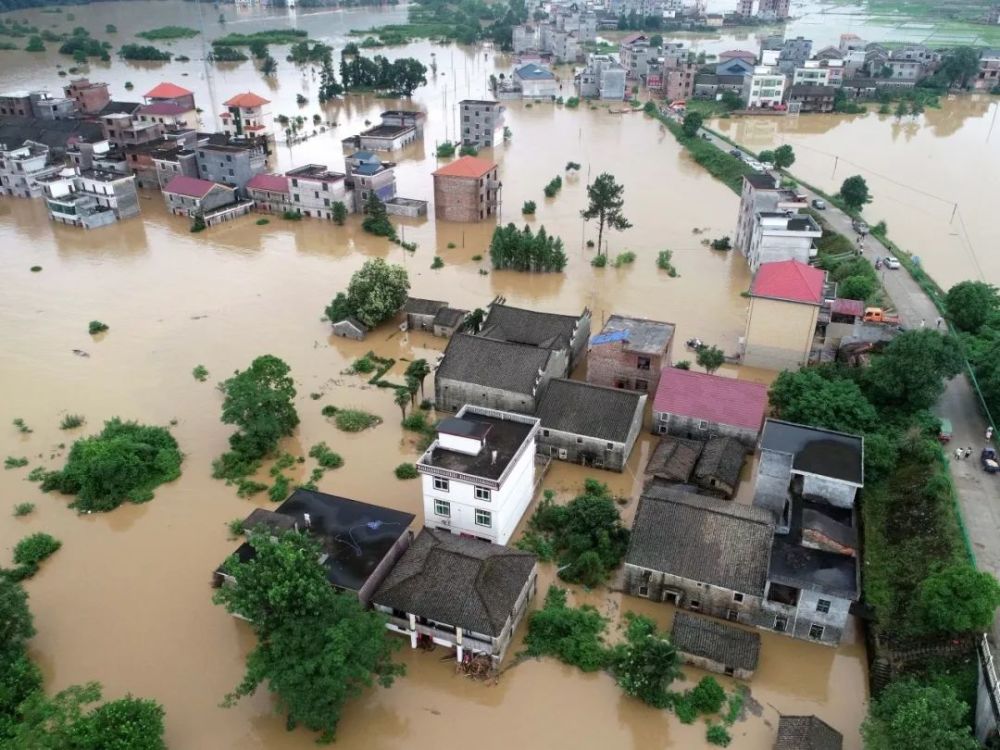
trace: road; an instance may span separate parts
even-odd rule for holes
[[[951,379],[934,410],[938,415],[950,419],[953,426],[953,439],[946,451],[963,521],[978,567],[1000,578],[1000,504],[997,491],[1000,475],[989,475],[982,470],[978,457],[986,442],[985,435],[987,424],[966,374]],[[905,269],[889,270],[884,267],[879,272],[883,285],[906,329],[916,329],[922,326],[936,327],[940,315],[932,301]],[[811,200],[819,198],[828,204],[823,216],[832,229],[852,239],[857,236],[853,229],[851,217],[800,184],[798,191]],[[870,234],[864,242],[864,257],[872,264],[877,256],[886,257],[892,253]],[[735,148],[711,132],[703,130],[715,146],[727,152]],[[956,461],[953,450],[958,446],[972,448],[972,457]],[[1000,645],[1000,621],[994,621],[993,642]]]

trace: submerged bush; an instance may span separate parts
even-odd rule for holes
[[[85,418],[83,415],[75,414],[67,414],[62,419],[59,426],[63,430],[74,429],[82,426],[85,422]]]
[[[101,321],[94,320],[89,323],[88,331],[91,335],[95,335],[103,332],[109,330],[109,326]]]
[[[404,480],[417,478],[419,474],[414,463],[401,463],[394,469],[394,473],[397,479]]]

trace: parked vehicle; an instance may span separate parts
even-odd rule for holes
[[[737,149],[731,149],[727,152],[732,156],[738,158],[742,158],[742,156],[741,152]]]
[[[772,171],[774,168],[774,164],[769,162],[760,162],[762,169],[766,171]]]
[[[869,323],[873,323],[889,325],[900,325],[900,319],[898,316],[888,314],[883,308],[875,307],[869,307],[865,309],[863,321]]]
[[[687,347],[692,350],[697,351],[706,348],[707,345],[698,338],[691,338],[685,342]]]
[[[943,418],[939,418],[940,425],[938,439],[942,444],[948,443],[951,439],[953,434],[953,429],[952,424],[949,419]]]
[[[824,210],[828,207],[825,201],[821,199],[813,199],[811,203],[812,203],[812,207],[818,210]]]
[[[853,229],[858,233],[863,235],[869,233],[869,228],[866,222],[860,219],[855,218],[857,219],[853,219],[852,224]]]
[[[996,449],[990,446],[988,446],[982,450],[980,458],[983,469],[988,473],[997,473],[1000,469],[1000,462]]]
[[[747,159],[746,162],[747,166],[756,171],[764,171],[764,167],[759,161],[752,159]]]
[[[888,269],[893,270],[898,270],[901,266],[900,262],[897,258],[892,256],[888,256],[885,260],[885,265]]]

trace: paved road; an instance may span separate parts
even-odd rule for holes
[[[978,399],[970,384],[967,376],[963,374],[951,380],[934,410],[938,415],[951,420],[954,432],[948,455],[951,472],[959,498],[959,505],[978,567],[1000,577],[1000,475],[989,475],[982,470],[977,456],[986,443],[985,434],[987,424],[979,408]],[[904,328],[916,329],[924,325],[934,328],[940,315],[931,300],[905,269],[889,270],[884,267],[879,273],[885,289],[900,317]],[[851,218],[834,206],[829,204],[823,215],[833,229],[852,239],[856,237]],[[885,257],[891,253],[874,237],[869,235],[864,244],[864,255],[872,264],[877,256]],[[953,450],[958,446],[972,448],[972,456],[966,460],[955,460]],[[735,148],[707,130],[710,142],[727,152]],[[799,189],[810,201],[821,197],[801,185]],[[996,621],[993,630],[994,643],[1000,644],[1000,621]]]

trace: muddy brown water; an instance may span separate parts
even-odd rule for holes
[[[749,275],[741,259],[706,249],[701,240],[732,232],[738,198],[687,158],[670,135],[642,115],[515,103],[505,114],[514,139],[494,150],[504,184],[502,219],[522,222],[520,204],[535,199],[539,213],[529,222],[562,236],[570,262],[564,275],[481,274],[491,226],[405,221],[405,238],[420,245],[414,255],[363,233],[353,218],[344,228],[309,220],[256,225],[251,217],[192,236],[184,220],[166,215],[159,193],[142,196],[142,218],[90,233],[50,224],[40,201],[0,200],[0,315],[5,337],[0,363],[0,453],[31,458],[29,468],[0,472],[0,560],[27,533],[46,530],[65,545],[27,585],[39,632],[30,646],[52,690],[96,678],[112,697],[129,691],[158,699],[167,709],[167,739],[172,748],[312,748],[312,733],[287,733],[265,692],[225,710],[218,703],[237,682],[253,635],[211,602],[210,572],[234,547],[224,523],[270,503],[262,496],[246,501],[210,476],[210,460],[224,450],[229,430],[219,422],[220,397],[214,384],[264,352],[287,360],[296,379],[301,427],[282,447],[300,456],[321,439],[344,456],[345,466],[324,476],[320,489],[421,514],[419,484],[395,480],[391,469],[417,454],[389,394],[341,371],[368,349],[399,359],[437,358],[445,341],[384,326],[361,344],[331,338],[322,309],[367,257],[381,257],[408,267],[413,293],[471,309],[503,294],[513,304],[560,312],[593,309],[596,323],[613,311],[676,322],[675,360],[685,357],[682,341],[694,335],[732,351],[743,329]],[[704,729],[626,699],[606,674],[587,675],[549,660],[521,662],[492,687],[457,678],[442,649],[432,653],[399,651],[409,675],[389,690],[372,690],[347,707],[337,741],[344,748],[395,748],[416,740],[453,748],[472,739],[483,747],[704,747]],[[172,427],[186,455],[181,479],[158,490],[154,502],[81,517],[59,496],[42,495],[25,477],[32,466],[60,466],[68,443],[115,415]],[[761,666],[750,687],[761,710],[735,726],[735,747],[764,750],[772,744],[778,713],[816,713],[844,733],[847,748],[860,748],[858,729],[867,701],[864,647],[856,632],[835,650],[765,634]],[[482,95],[489,72],[507,69],[505,61],[486,54],[414,43],[407,52],[438,61],[438,76],[413,101],[430,113],[425,140],[398,157],[399,193],[413,198],[430,196],[434,143],[453,133],[455,99]],[[117,61],[90,71],[91,78],[111,81],[118,99],[125,79],[135,83],[135,96],[166,77],[195,89],[207,120],[221,99],[247,88],[274,98],[274,112],[294,114],[296,92],[314,98],[315,82],[282,61],[279,78],[266,84],[248,64],[215,76],[215,103],[198,65],[127,67]],[[583,240],[597,235],[579,219],[587,178],[607,169],[626,186],[626,212],[636,227],[609,237],[611,255],[630,249],[638,255],[631,268],[594,270]],[[324,119],[340,123],[332,131],[273,154],[277,169],[318,161],[341,168],[340,141],[397,101],[353,96],[326,109]],[[196,25],[198,5],[166,2],[87,6],[76,18],[102,36],[104,23],[117,23],[120,35],[169,22]],[[634,499],[653,440],[644,435],[623,475],[554,464],[544,483],[566,500],[589,474],[609,483],[616,493]],[[296,21],[337,43],[348,29],[401,18],[399,10],[305,13]],[[4,88],[57,83],[54,52],[37,58],[3,53]],[[574,594],[616,618],[625,610],[644,612],[668,627],[671,608],[604,591]],[[382,416],[384,424],[357,435],[340,434],[319,412],[324,404],[361,407]],[[231,11],[227,31],[274,26],[259,13],[238,18]],[[669,279],[653,262],[661,249],[672,249],[680,278]],[[68,411],[88,417],[83,429],[63,433],[57,423]],[[726,367],[726,374],[768,383],[775,373]],[[541,187],[559,173],[565,185],[556,199],[544,199]],[[38,505],[33,515],[14,520],[12,506],[28,500]],[[92,318],[106,322],[111,331],[92,338],[85,329]],[[211,371],[208,383],[195,382],[190,370],[201,363]],[[22,417],[35,431],[22,436],[9,423]],[[60,17],[35,12],[22,14],[48,26]],[[292,480],[305,480],[313,463],[293,467]],[[199,41],[174,44],[195,58]],[[570,160],[582,163],[581,175],[564,174]],[[622,513],[630,522],[636,502],[630,498]],[[739,499],[749,498],[749,466]],[[446,262],[440,270],[429,269],[434,254]],[[317,108],[312,102],[301,110],[308,120]]]

